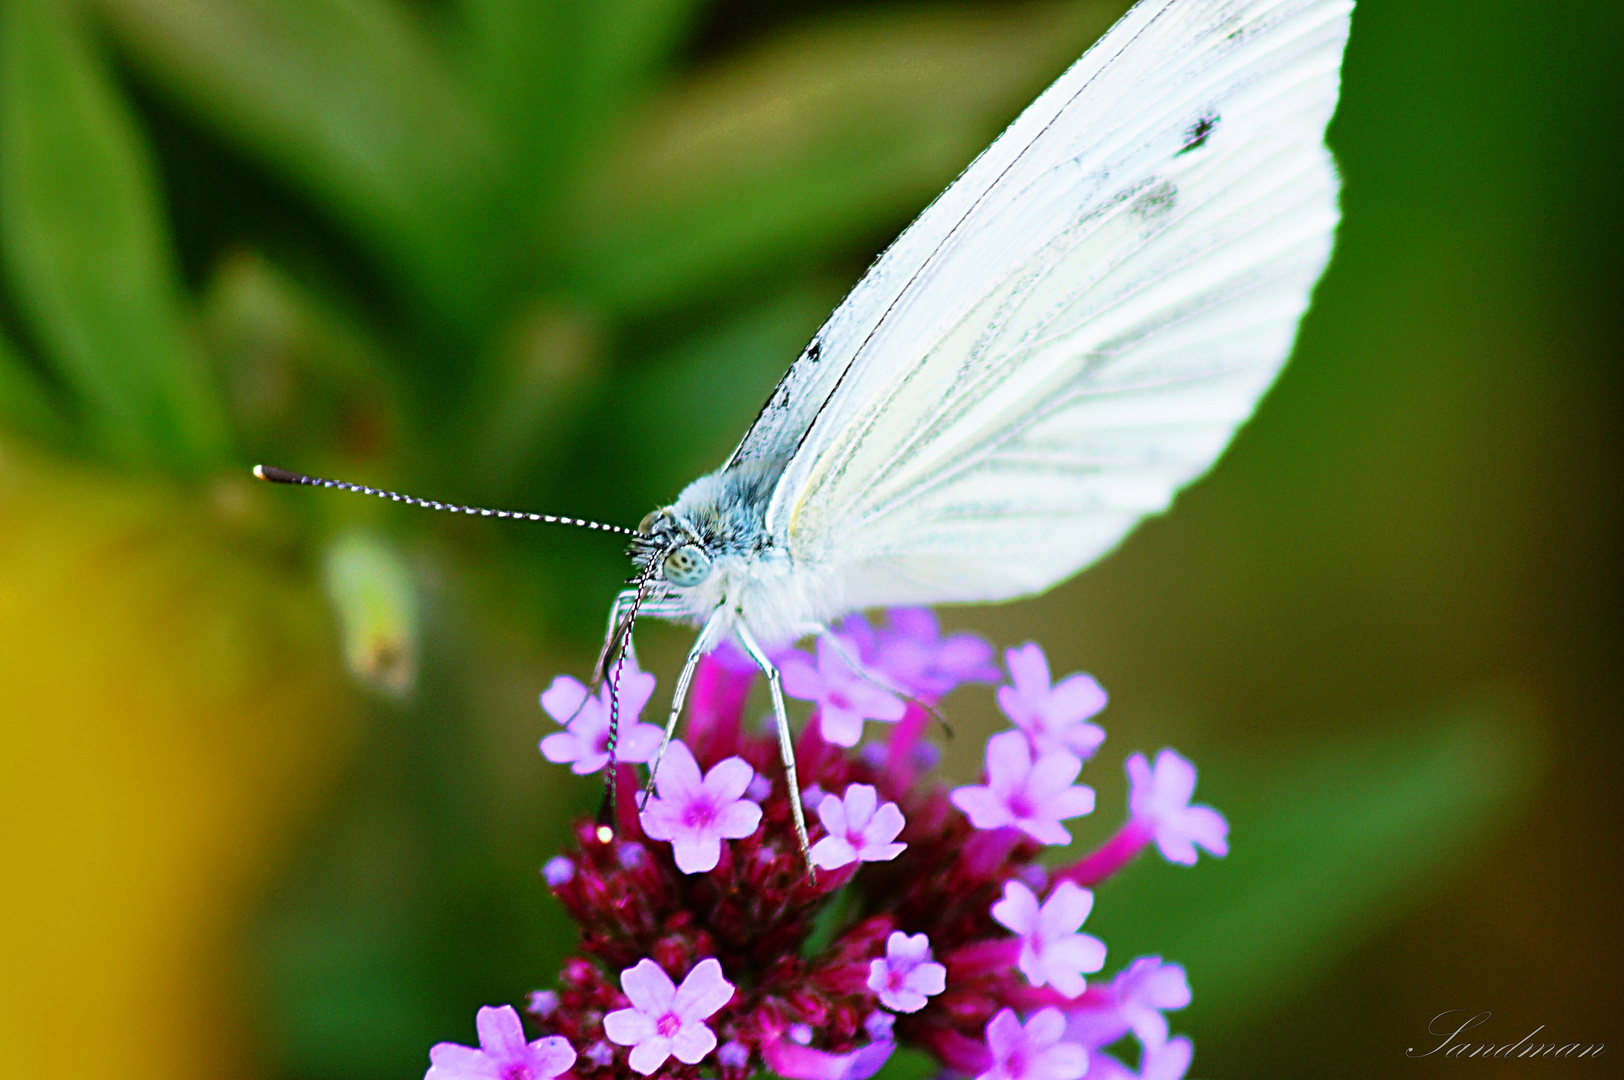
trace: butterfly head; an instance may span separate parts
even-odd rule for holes
[[[681,590],[717,590],[721,583],[760,556],[766,540],[761,522],[764,511],[764,486],[750,471],[726,470],[703,477],[689,486],[672,505],[654,511],[643,519],[629,549],[642,574]]]
[[[703,584],[710,575],[713,561],[704,537],[694,527],[675,512],[675,508],[667,507],[650,513],[643,520],[631,545],[631,553],[641,572],[656,580],[683,588],[692,588]]]

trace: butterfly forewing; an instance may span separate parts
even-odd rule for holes
[[[1043,590],[1094,560],[1211,464],[1277,373],[1329,252],[1336,221],[1336,175],[1322,136],[1335,104],[1350,0],[1170,0],[1139,5],[1026,113],[893,246],[818,334],[816,360],[803,356],[734,457],[776,460],[782,471],[766,521],[802,564],[820,566],[840,581],[847,607],[1002,599]]]

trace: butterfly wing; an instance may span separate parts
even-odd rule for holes
[[[1043,591],[1096,559],[1212,464],[1279,371],[1332,246],[1338,179],[1322,137],[1336,103],[1352,0],[1143,0],[1015,122],[886,252],[799,359],[729,464],[760,462],[780,471],[765,522],[801,565],[838,585],[843,607],[999,600]]]

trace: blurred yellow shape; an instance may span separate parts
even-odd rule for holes
[[[291,552],[255,534],[255,495],[228,483],[208,493],[23,461],[0,443],[0,832],[8,872],[0,900],[0,1037],[7,1076],[188,1079],[252,1075],[255,1046],[243,1012],[236,942],[244,917],[316,796],[328,785],[354,727],[320,595]]]

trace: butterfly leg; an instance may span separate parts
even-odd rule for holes
[[[741,620],[734,628],[746,652],[767,677],[775,718],[782,760],[785,772],[792,815],[801,852],[805,861],[809,883],[815,883],[816,877],[810,854],[810,847],[801,799],[795,761],[793,743],[778,670]]]
[[[648,777],[639,807],[644,809],[653,790],[659,768],[676,728],[699,661],[714,646],[716,638],[725,624],[726,608],[718,608],[696,638],[687,657],[676,684],[670,712],[659,749],[648,764]]]

